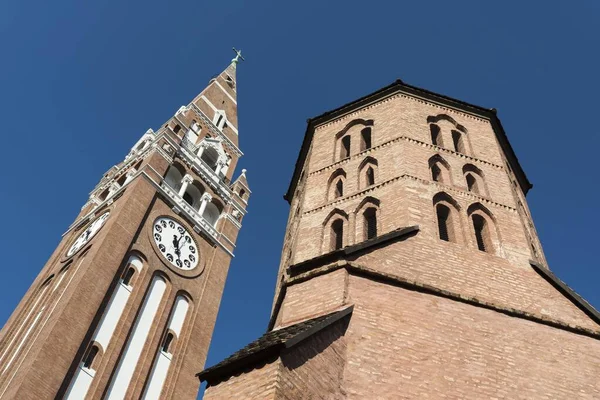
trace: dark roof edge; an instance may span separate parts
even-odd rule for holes
[[[324,264],[334,262],[346,256],[348,256],[361,251],[367,250],[374,246],[386,244],[397,239],[405,238],[412,234],[416,234],[420,229],[419,224],[407,227],[399,228],[395,230],[366,241],[324,254],[310,259],[297,264],[291,265],[288,269],[291,277],[308,271]]]
[[[294,337],[288,340],[284,344],[285,348],[290,348],[296,345],[329,326],[343,318],[352,313],[354,308],[354,304],[350,306],[334,313],[329,317],[319,323],[304,331],[300,333]]]
[[[600,313],[582,297],[561,280],[551,271],[539,263],[533,260],[530,260],[530,264],[536,272],[549,282],[553,286],[572,302],[595,322],[600,325]]]
[[[296,345],[350,314],[353,312],[354,306],[352,305],[343,309],[333,312],[322,321],[306,330],[287,340],[282,343],[275,344],[241,359],[216,367],[211,367],[196,374],[200,381],[204,381],[221,382],[224,378],[229,377],[252,364],[264,361],[279,355],[283,348],[290,348]],[[305,320],[297,323],[303,323],[309,320]]]
[[[498,117],[495,109],[489,109],[475,105],[421,88],[407,84],[399,79],[391,84],[360,98],[313,118],[307,120],[307,127],[299,156],[296,162],[292,178],[284,199],[290,202],[309,149],[315,126],[348,112],[353,109],[360,108],[373,101],[390,95],[397,91],[402,90],[410,94],[424,97],[432,101],[436,101],[451,107],[490,119],[492,126],[523,191],[525,195],[532,186],[520,164]]]

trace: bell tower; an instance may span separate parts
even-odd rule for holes
[[[562,282],[549,270],[525,198],[531,186],[512,148],[494,109],[484,108],[397,81],[388,86],[309,120],[286,199],[290,208],[271,320],[265,335],[219,363],[197,374],[207,385],[204,399],[281,399],[304,398],[349,399],[406,399],[561,398],[577,396],[599,399],[600,314]]]
[[[199,384],[194,374],[205,361],[228,270],[250,193],[244,169],[233,179],[238,160],[243,155],[238,144],[237,91],[236,67],[241,57],[239,51],[228,67],[209,82],[207,87],[156,131],[149,129],[137,142],[122,162],[110,168],[93,190],[78,216],[65,233],[62,240],[0,333],[0,399],[195,399]]]

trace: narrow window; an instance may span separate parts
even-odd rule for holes
[[[164,339],[160,350],[166,353],[170,353],[170,349],[174,336],[172,332],[168,332]]]
[[[433,181],[443,183],[443,180],[441,170],[438,164],[436,163],[437,164],[433,164],[431,168],[431,172]]]
[[[369,186],[374,185],[375,181],[374,170],[372,167],[369,167],[366,172],[366,185]]]
[[[92,345],[88,351],[84,358],[83,365],[83,367],[90,369],[91,368],[99,350],[98,346],[96,345]]]
[[[122,283],[127,286],[130,286],[131,281],[136,271],[134,267],[132,266],[127,269],[122,278]]]
[[[467,187],[468,191],[478,194],[479,194],[479,190],[477,182],[477,180],[472,174],[468,173],[466,176]]]
[[[372,148],[371,137],[371,127],[366,127],[368,128],[364,128],[361,132],[361,151]]]
[[[223,128],[224,126],[224,116],[221,114],[219,114],[216,120],[216,126],[219,128]]]
[[[465,151],[463,142],[462,135],[460,132],[456,131],[452,131],[452,136],[454,147],[454,148],[456,152],[465,154]]]
[[[331,235],[330,246],[331,250],[335,250],[343,248],[343,220],[339,219],[332,223],[331,228]]]
[[[450,208],[442,204],[438,204],[436,207],[437,218],[438,222],[438,230],[440,239],[446,241],[454,241],[454,235],[452,223],[451,218],[451,212]]]
[[[343,181],[344,180],[340,179],[336,182],[335,190],[335,194],[334,198],[338,198],[343,196]]]
[[[364,221],[364,228],[363,228],[365,240],[371,239],[377,237],[377,225],[376,208],[369,208],[363,213]]]
[[[443,147],[443,146],[440,133],[440,129],[438,125],[434,124],[430,124],[431,136],[432,144],[438,146]]]
[[[343,137],[341,141],[341,149],[340,158],[342,159],[346,158],[350,156],[350,142],[351,138],[348,134],[348,136]]]
[[[199,127],[198,123],[194,120],[192,120],[191,126],[191,130],[195,132],[198,132],[199,128]]]
[[[173,133],[177,133],[181,130],[181,126],[177,124],[173,130],[175,132]]]
[[[476,214],[473,214],[472,219],[475,232],[475,235],[478,248],[481,251],[487,252],[491,250],[491,246],[488,228],[486,219],[480,215]]]
[[[183,194],[183,197],[184,201],[188,203],[190,205],[192,205],[194,201],[191,195],[187,192]]]
[[[241,189],[240,189],[239,193],[239,197],[243,199],[245,194],[245,190],[243,188]]]

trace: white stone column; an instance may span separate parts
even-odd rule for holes
[[[215,171],[215,172],[218,177],[221,171],[224,166],[224,162],[222,161],[218,161],[216,166]]]
[[[133,178],[133,177],[137,171],[134,167],[127,172],[126,179],[124,183],[124,185],[131,181]]]
[[[192,183],[193,181],[193,177],[188,174],[186,174],[182,179],[182,184],[178,194],[181,198],[184,195],[187,189],[188,185]]]
[[[198,158],[202,158],[201,157],[205,148],[205,146],[200,145],[198,150],[197,153]]]
[[[212,200],[212,196],[209,193],[205,193],[202,195],[200,207],[199,208],[198,213],[202,216],[205,210],[208,203]]]
[[[114,183],[111,183],[107,197],[108,198],[112,197],[120,188],[120,187],[116,182],[112,182]]]

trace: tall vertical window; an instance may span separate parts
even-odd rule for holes
[[[434,124],[430,124],[430,127],[432,144],[443,148],[443,144],[441,136],[440,128],[438,125]]]
[[[349,157],[350,155],[351,136],[349,135],[348,135],[343,137],[341,141],[340,158],[343,159]]]
[[[371,127],[367,127],[361,130],[361,151],[372,148],[371,135]]]
[[[86,368],[90,369],[94,364],[93,364],[99,350],[98,346],[94,344],[90,348],[86,354],[83,361],[83,366]]]
[[[366,172],[366,185],[369,186],[374,185],[375,183],[375,176],[373,167],[368,167],[368,168]]]
[[[478,194],[479,194],[479,190],[476,178],[471,174],[469,172],[466,176],[467,187],[468,191]]]
[[[365,210],[363,214],[364,222],[363,233],[364,231],[364,239],[366,240],[374,238],[377,236],[377,209],[372,207]]]
[[[453,141],[454,149],[456,152],[465,154],[465,149],[462,134],[458,131],[453,130],[452,133],[452,137]]]
[[[440,168],[438,164],[436,162],[431,168],[431,172],[433,181],[438,182],[443,182],[441,169]]]
[[[174,130],[173,128],[174,133],[178,133],[181,129],[181,126],[177,124],[174,128]]]
[[[436,210],[438,226],[438,232],[440,240],[449,241],[455,241],[455,237],[451,217],[451,209],[447,206],[443,204],[436,204]]]
[[[124,274],[122,278],[122,283],[127,286],[130,286],[132,279],[135,274],[136,270],[133,266],[129,266],[131,267],[128,267]]]
[[[343,181],[344,180],[340,179],[336,182],[335,191],[335,198],[338,198],[343,196],[344,194]]]
[[[487,252],[491,251],[492,247],[490,239],[489,230],[488,225],[486,220],[483,216],[476,214],[472,214],[472,220],[475,233],[476,242],[479,250],[482,251]]]
[[[170,353],[170,348],[174,338],[174,336],[172,332],[168,332],[165,337],[161,346],[161,350],[166,353]]]
[[[337,218],[331,225],[330,245],[330,249],[333,250],[341,249],[343,246],[343,220]]]

